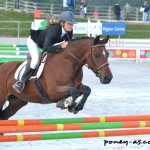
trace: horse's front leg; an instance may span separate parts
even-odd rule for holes
[[[58,88],[57,86],[57,91],[60,95],[60,93],[68,95],[67,97],[69,98],[64,97],[64,98],[57,102],[56,106],[62,108],[60,109],[65,109],[69,107],[67,106],[72,106],[73,107],[76,103],[75,102],[78,97],[81,96],[82,92],[78,92],[80,91],[76,89],[77,88],[66,86],[59,86]]]
[[[78,103],[76,103],[74,107],[75,111],[73,112],[77,112],[83,109],[84,105],[85,104],[87,99],[91,92],[91,91],[90,87],[86,86],[82,84],[83,85],[81,85],[79,90],[82,90],[83,94],[82,98],[81,99]],[[69,106],[68,109],[69,111]]]

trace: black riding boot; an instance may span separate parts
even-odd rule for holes
[[[30,68],[30,63],[27,63],[25,70],[20,81],[17,81],[13,86],[14,89],[19,93],[23,90],[27,81],[30,77],[34,70],[35,69]]]

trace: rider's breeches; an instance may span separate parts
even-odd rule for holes
[[[32,60],[31,61],[30,67],[33,69],[35,69],[38,63],[39,57],[38,48],[39,48],[37,44],[31,39],[31,38],[30,36],[27,40],[27,46],[29,50]]]

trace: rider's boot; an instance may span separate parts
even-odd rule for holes
[[[21,78],[21,80],[17,81],[13,86],[14,89],[19,93],[23,90],[27,81],[30,77],[34,70],[34,68],[33,70],[30,66],[30,63],[28,62],[26,66],[25,70]]]

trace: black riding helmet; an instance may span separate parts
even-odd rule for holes
[[[59,19],[60,22],[64,21],[65,22],[72,24],[76,24],[77,23],[73,13],[69,11],[65,11],[61,13]]]

